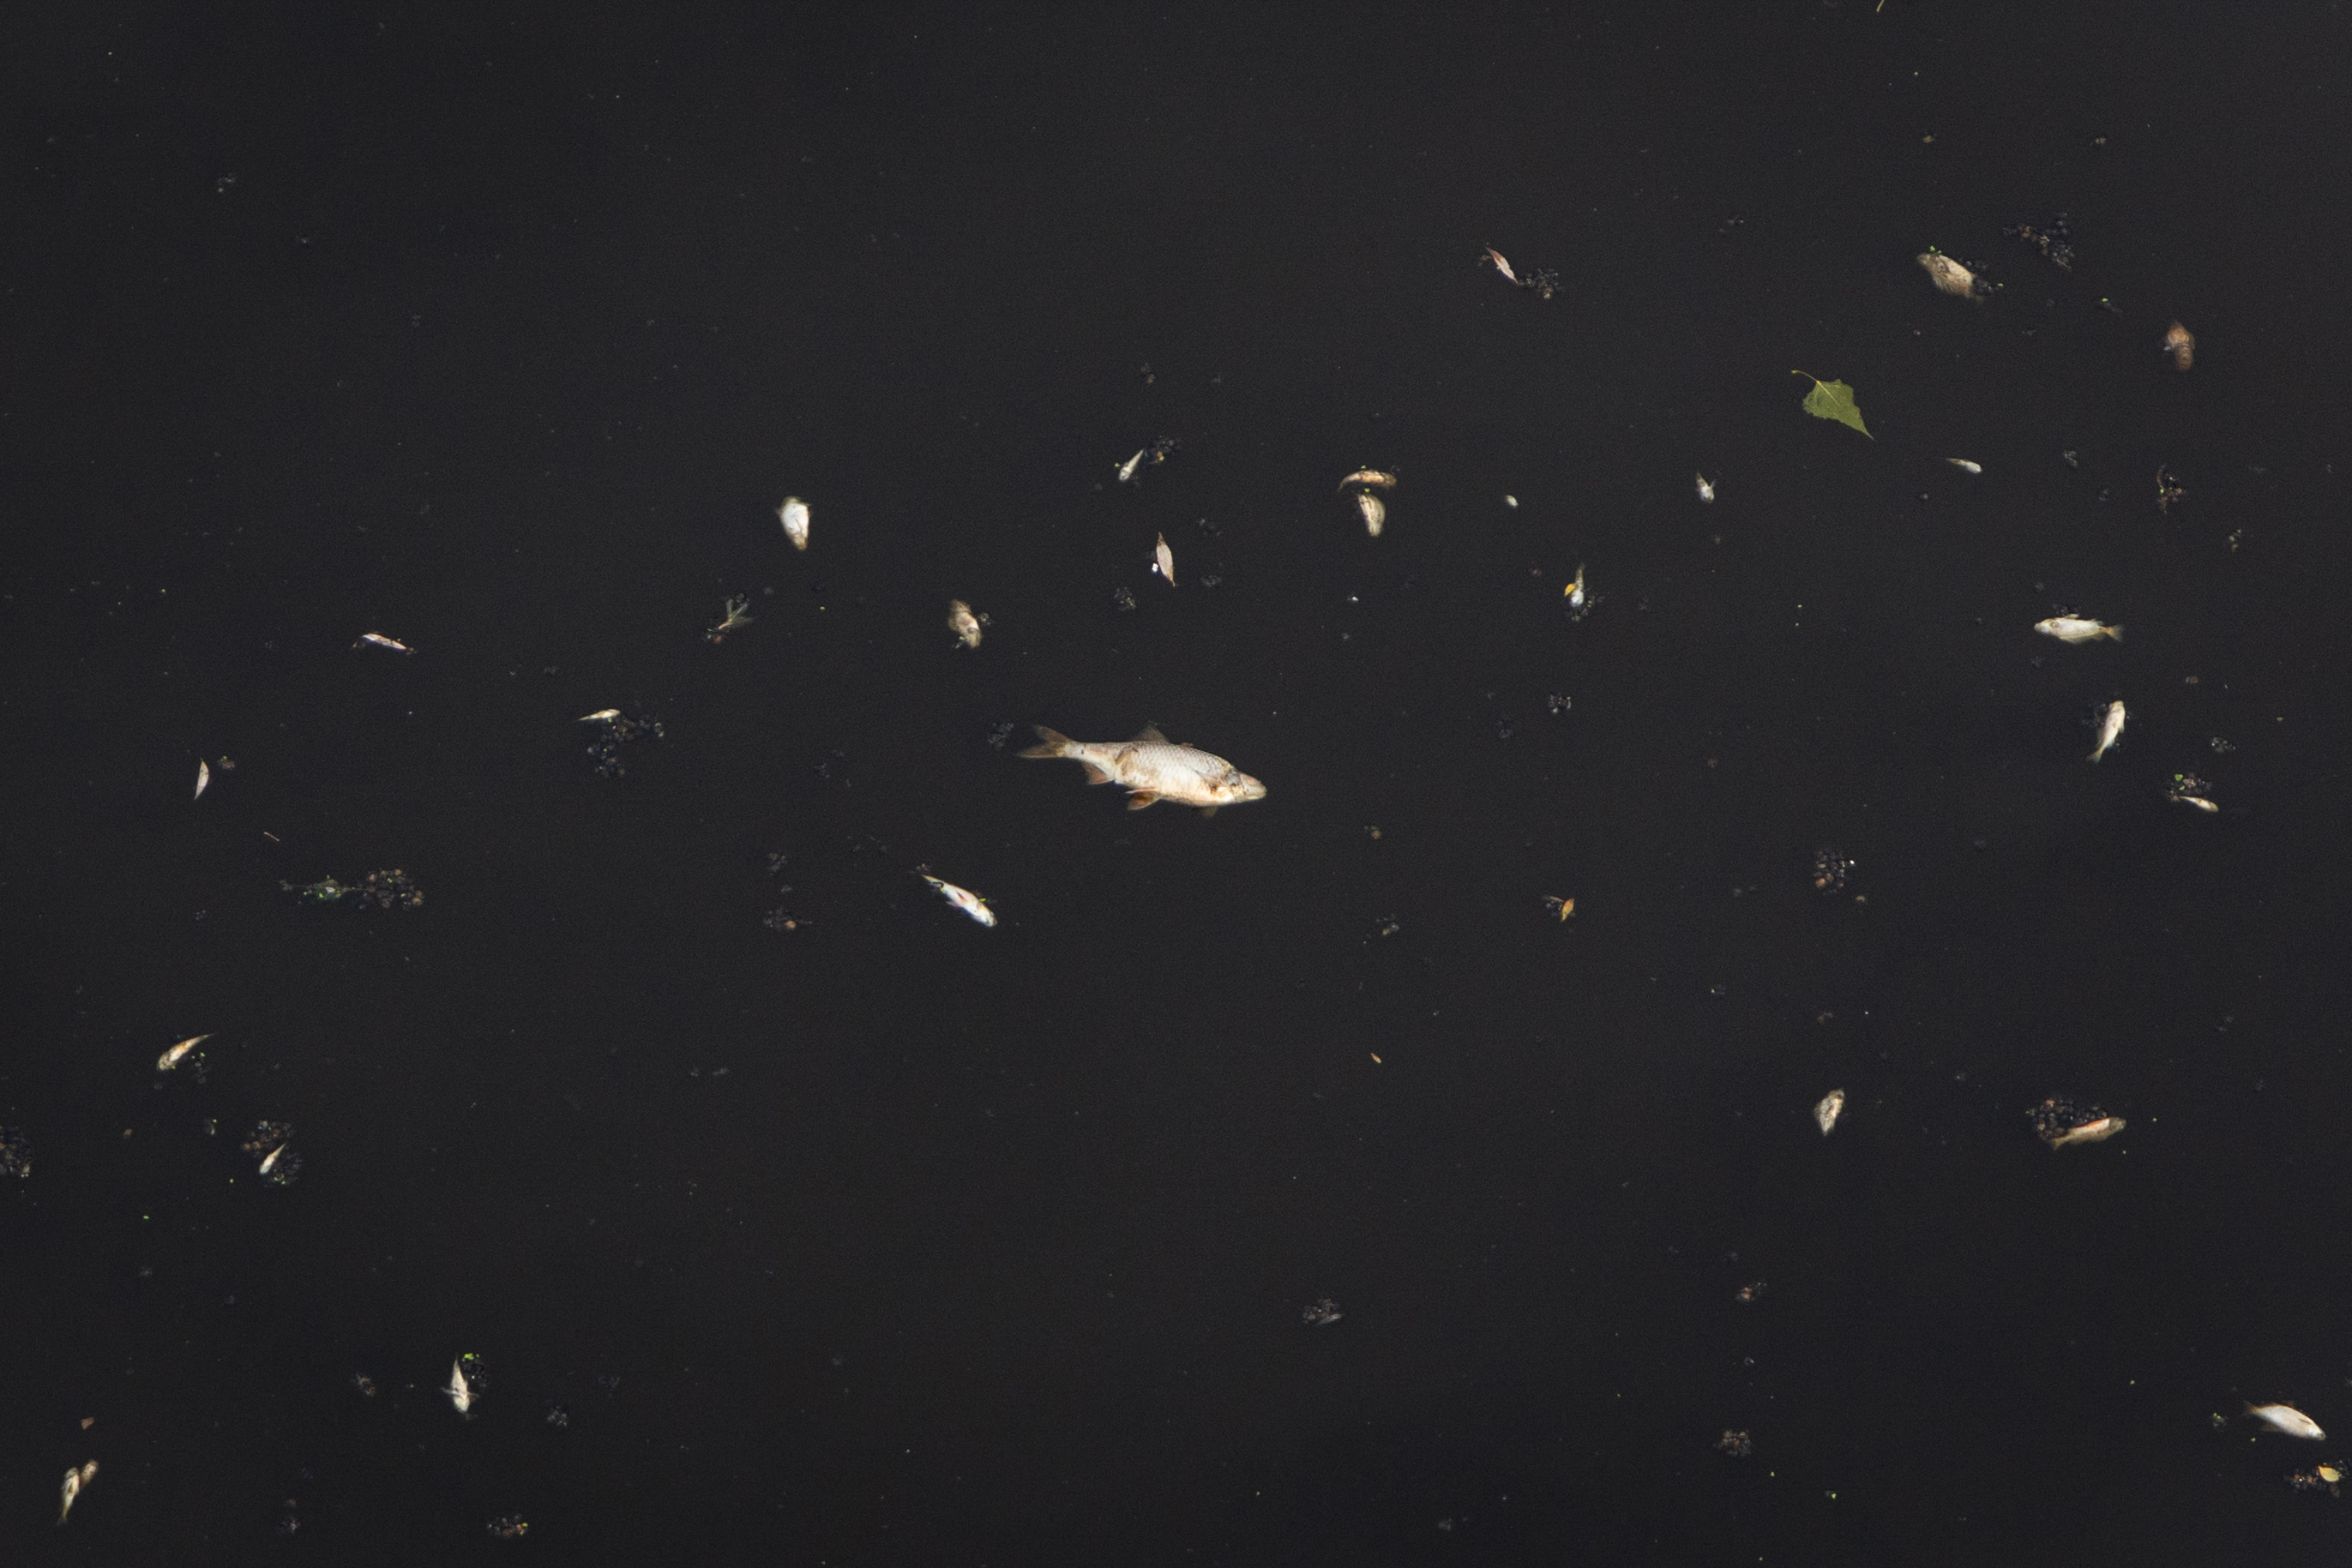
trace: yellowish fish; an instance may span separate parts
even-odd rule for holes
[[[1716,497],[1716,488],[1702,473],[1696,476],[1696,495],[1703,503],[1712,503]]]
[[[949,609],[947,624],[965,649],[975,649],[980,646],[982,639],[982,622],[966,602],[959,599],[951,601]]]
[[[1384,527],[1386,512],[1384,504],[1380,497],[1368,491],[1359,490],[1354,494],[1354,499],[1369,536],[1375,538],[1380,537]]]
[[[98,1461],[90,1460],[66,1472],[61,1488],[61,1506],[58,1522],[62,1526],[66,1521],[79,1495],[90,1485],[99,1470]]]
[[[1336,488],[1344,490],[1351,486],[1363,486],[1393,488],[1400,483],[1393,473],[1368,468],[1360,468],[1343,478]]]
[[[159,1072],[171,1071],[197,1046],[213,1036],[209,1032],[185,1039],[164,1051],[157,1060],[156,1068]]]
[[[1839,1120],[1846,1103],[1845,1092],[1834,1089],[1821,1100],[1814,1108],[1815,1118],[1822,1133],[1825,1137],[1831,1134]]]
[[[1972,271],[1951,257],[1931,250],[1921,254],[1916,258],[1939,290],[1960,298],[1975,299],[1981,298],[1984,291]]]

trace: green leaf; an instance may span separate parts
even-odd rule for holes
[[[1790,373],[1803,375],[1815,383],[1812,391],[1806,395],[1802,405],[1805,411],[1815,417],[1842,423],[1870,437],[1855,402],[1853,388],[1841,381],[1823,382],[1800,370]]]

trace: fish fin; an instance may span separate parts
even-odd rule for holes
[[[1082,766],[1087,785],[1097,785],[1111,782],[1111,775],[1094,763],[1082,761]]]
[[[1219,805],[1212,804],[1200,809],[1201,816],[1204,819],[1213,818],[1220,809]]]
[[[1166,737],[1155,724],[1149,724],[1132,738],[1132,743],[1169,744]]]
[[[1127,807],[1130,811],[1147,809],[1157,802],[1159,797],[1156,791],[1147,789],[1131,791],[1128,799]]]
[[[1018,754],[1027,758],[1060,758],[1067,754],[1066,748],[1074,744],[1065,736],[1045,726],[1040,725],[1033,727],[1043,744],[1025,748]]]
[[[2119,625],[2105,628],[2105,635],[2120,643],[2124,636],[2124,628]]]

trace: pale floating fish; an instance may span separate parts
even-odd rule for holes
[[[1841,1089],[1832,1091],[1822,1098],[1814,1108],[1814,1116],[1822,1133],[1825,1137],[1831,1134],[1841,1116],[1846,1102],[1845,1092]]]
[[[943,881],[924,872],[918,872],[919,875],[952,906],[983,926],[993,927],[998,922],[984,899],[969,890]]]
[[[577,722],[592,722],[609,723],[621,717],[621,710],[614,708],[606,708],[580,717]]]
[[[1393,473],[1368,468],[1360,468],[1343,478],[1336,487],[1340,490],[1360,486],[1395,488],[1399,482],[1398,478]]]
[[[1114,466],[1118,483],[1134,483],[1136,475],[1151,450],[1148,446],[1139,450],[1132,457]]]
[[[2033,631],[2069,643],[2081,643],[2104,638],[2118,642],[2123,639],[2123,626],[2110,625],[2093,619],[2069,615],[2049,617],[2034,623]]]
[[[811,514],[809,505],[798,497],[787,497],[780,505],[777,511],[785,536],[796,550],[806,550],[809,544],[811,527]]]
[[[1490,246],[1485,248],[1485,256],[1503,277],[1516,286],[1519,285],[1519,280],[1507,259],[1497,251]]]
[[[209,1033],[185,1039],[164,1051],[157,1059],[156,1069],[159,1072],[172,1071],[199,1044],[213,1036]]]
[[[377,632],[365,632],[352,646],[356,648],[363,644],[370,644],[404,654],[413,654],[413,649],[399,641]]]
[[[2176,320],[2169,327],[2163,340],[2162,350],[2171,357],[2177,370],[2183,371],[2189,370],[2193,363],[2195,338],[2182,324]]]
[[[2100,711],[2096,747],[2087,759],[2095,764],[2115,746],[2125,727],[2126,714],[2125,704],[2119,699],[2107,703]]]
[[[280,1158],[290,1147],[290,1144],[280,1144],[268,1154],[260,1163],[258,1174],[267,1176],[275,1169]]]
[[[2074,1145],[2105,1141],[2126,1129],[2126,1119],[2106,1112],[2104,1108],[2071,1095],[2056,1093],[2026,1111],[2039,1138],[2054,1150]]]
[[[2280,1402],[2258,1406],[2246,1401],[2243,1412],[2245,1416],[2261,1421],[2286,1436],[2307,1440],[2324,1440],[2325,1433],[2315,1422],[2296,1408]]]
[[[470,1418],[471,1407],[475,1397],[471,1386],[463,1371],[460,1359],[453,1362],[451,1382],[441,1390],[451,1401],[454,1406],[460,1415]]]
[[[61,1489],[61,1506],[58,1522],[62,1526],[66,1521],[79,1495],[94,1479],[100,1467],[97,1461],[91,1460],[66,1471]]]
[[[1154,557],[1154,569],[1171,587],[1177,586],[1173,573],[1173,553],[1161,533],[1158,536]]]
[[[205,760],[201,759],[192,799],[199,799],[209,786],[211,775],[208,764]]]
[[[975,649],[980,646],[982,639],[982,622],[966,602],[959,599],[950,601],[946,623],[965,649]]]
[[[1354,495],[1354,499],[1369,536],[1375,538],[1381,537],[1385,522],[1386,512],[1384,504],[1380,497],[1368,491],[1359,490]]]
[[[1949,464],[1971,475],[1981,476],[1983,469],[1981,464],[1970,460],[1948,457],[1945,460]]]
[[[1916,257],[1939,290],[1960,298],[1977,299],[1983,296],[1985,289],[1972,271],[1951,257],[1931,249]]]
[[[1264,799],[1266,787],[1222,758],[1192,747],[1170,742],[1156,727],[1149,727],[1129,742],[1078,743],[1044,726],[1036,727],[1042,744],[1026,748],[1019,755],[1032,759],[1064,758],[1081,761],[1088,784],[1115,783],[1129,790],[1129,810],[1142,810],[1161,800],[1200,808],[1208,815],[1223,806]]]
[[[1517,509],[1520,504],[1515,495],[1507,494],[1502,497],[1507,508]]]
[[[2168,793],[2167,798],[2177,803],[2192,807],[2209,813],[2217,813],[2221,809],[2215,801],[2197,795],[2182,793]]]
[[[1696,475],[1696,486],[1697,497],[1702,503],[1712,503],[1716,497],[1716,488],[1702,473]]]
[[[1590,607],[1586,581],[1586,566],[1580,562],[1573,580],[1563,591],[1568,608],[1572,618],[1580,619]]]
[[[1564,922],[1575,914],[1576,900],[1573,896],[1545,895],[1542,901],[1547,909],[1554,913],[1560,921]]]

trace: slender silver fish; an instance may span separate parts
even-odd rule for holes
[[[2126,714],[2125,704],[2119,699],[2107,703],[2101,711],[2095,749],[2087,758],[2095,764],[2114,747],[2125,727]]]
[[[459,1414],[469,1418],[474,1397],[470,1385],[462,1370],[461,1359],[453,1362],[451,1383],[441,1391],[447,1396]]]
[[[1266,787],[1223,759],[1191,746],[1171,743],[1156,727],[1149,727],[1129,742],[1078,743],[1042,725],[1035,728],[1042,743],[1019,753],[1029,759],[1063,758],[1081,761],[1088,784],[1115,783],[1129,790],[1129,810],[1143,810],[1161,800],[1201,808],[1206,816],[1223,806],[1264,799]]]
[[[352,646],[356,648],[363,644],[370,644],[404,654],[413,653],[413,649],[399,641],[380,633],[372,632],[364,633]]]
[[[1130,483],[1134,481],[1135,476],[1150,453],[1150,447],[1139,449],[1132,457],[1115,466],[1118,479],[1120,483]]]
[[[1519,283],[1515,272],[1506,258],[1497,251],[1489,246],[1486,250],[1486,256],[1505,278],[1515,285]]]
[[[1164,533],[1159,535],[1154,554],[1154,569],[1171,587],[1176,586],[1176,580],[1173,575],[1173,559],[1172,550],[1165,539]]]
[[[983,926],[993,927],[998,922],[984,899],[967,889],[945,882],[924,872],[918,872],[919,875],[953,906]]]
[[[200,799],[210,783],[210,771],[207,760],[200,759],[199,768],[192,799]]]
[[[2036,622],[2033,628],[2036,632],[2069,643],[2078,643],[2105,638],[2119,642],[2123,639],[2123,626],[2109,625],[2089,618],[2069,615],[2050,617]]]

